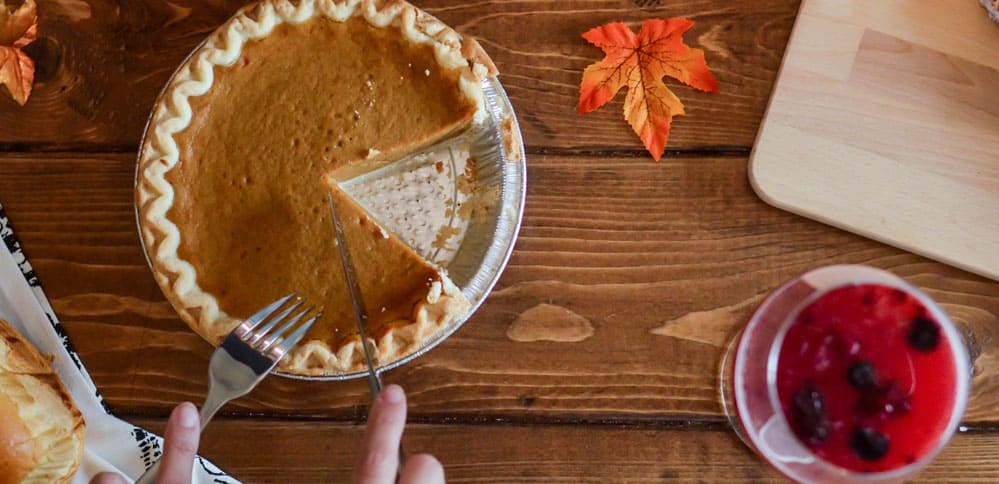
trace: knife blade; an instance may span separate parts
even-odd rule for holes
[[[368,317],[361,291],[357,281],[355,269],[346,243],[342,225],[333,203],[331,194],[327,191],[327,198],[333,223],[334,232],[346,281],[356,320],[368,369],[368,378],[371,389],[372,399],[376,398],[382,388],[382,382],[379,374],[376,370],[369,350],[365,327]]]
[[[331,193],[327,191],[327,198],[334,228],[334,232],[357,324],[368,369],[368,379],[371,391],[372,401],[376,398],[382,389],[382,383],[380,375],[375,369],[367,343],[365,325],[368,315],[357,279],[355,269],[345,242],[342,224],[338,216],[333,202]],[[405,452],[401,442],[398,449],[398,465],[396,471],[397,476],[401,476],[403,465],[405,461]]]

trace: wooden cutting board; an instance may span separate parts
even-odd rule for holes
[[[999,280],[999,26],[991,22],[978,0],[804,0],[794,27],[775,89],[751,157],[750,180],[759,196],[772,205]]]

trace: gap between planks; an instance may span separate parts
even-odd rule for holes
[[[462,415],[458,416],[423,415],[409,415],[406,421],[410,424],[426,425],[505,426],[557,426],[575,427],[579,426],[628,428],[652,430],[663,429],[700,431],[707,430],[722,431],[731,429],[727,419],[721,417],[643,416],[617,415],[595,415],[577,416],[561,414],[559,415],[540,415],[516,417],[483,415],[479,416]],[[285,422],[315,422],[347,424],[363,424],[366,420],[367,407],[358,408],[357,418],[342,416],[328,416],[313,414],[301,414],[277,412],[260,413],[254,412],[220,412],[214,419],[237,421],[243,420]],[[122,410],[112,407],[112,414],[116,417],[127,420],[158,418],[166,419],[172,409],[134,408]]]
[[[73,154],[109,154],[138,153],[138,146],[128,145],[60,144],[4,143],[0,143],[0,157],[10,154],[39,153],[50,153],[62,155]],[[526,146],[525,151],[528,156],[576,156],[630,158],[651,158],[646,150],[629,147],[581,147],[577,148],[535,147]],[[664,158],[673,157],[746,157],[751,153],[752,146],[706,146],[704,147],[686,147],[668,148],[664,154]]]
[[[517,417],[501,416],[446,416],[410,415],[406,422],[411,425],[507,426],[514,427],[544,426],[553,427],[602,427],[641,430],[728,431],[732,427],[726,417],[686,417],[678,416],[666,417],[631,415],[589,415],[583,416],[561,415],[554,416],[542,415]],[[317,422],[349,425],[366,423],[365,407],[358,418],[346,418],[342,416],[327,416],[312,414],[236,412],[222,412],[216,416],[216,420],[268,422]],[[171,409],[132,409],[122,411],[112,408],[112,415],[125,420],[167,418]],[[992,422],[978,422],[970,421],[960,424],[960,434],[999,434],[999,424]]]

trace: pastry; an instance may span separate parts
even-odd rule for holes
[[[15,483],[65,483],[70,481],[81,461],[85,437],[85,424],[81,414],[47,360],[25,339],[16,332],[6,321],[0,320],[0,484]]]

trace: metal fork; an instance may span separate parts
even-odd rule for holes
[[[308,314],[313,313],[314,307],[309,307],[291,316],[304,302],[293,293],[270,304],[241,323],[228,335],[213,353],[209,366],[210,384],[206,399],[200,410],[201,428],[205,427],[220,408],[226,403],[250,392],[302,338],[312,325],[322,316],[322,312],[316,313],[282,340],[282,335],[293,327]],[[158,473],[160,461],[158,461],[137,480],[135,484],[153,484]],[[272,318],[271,316],[286,305],[289,306]]]

